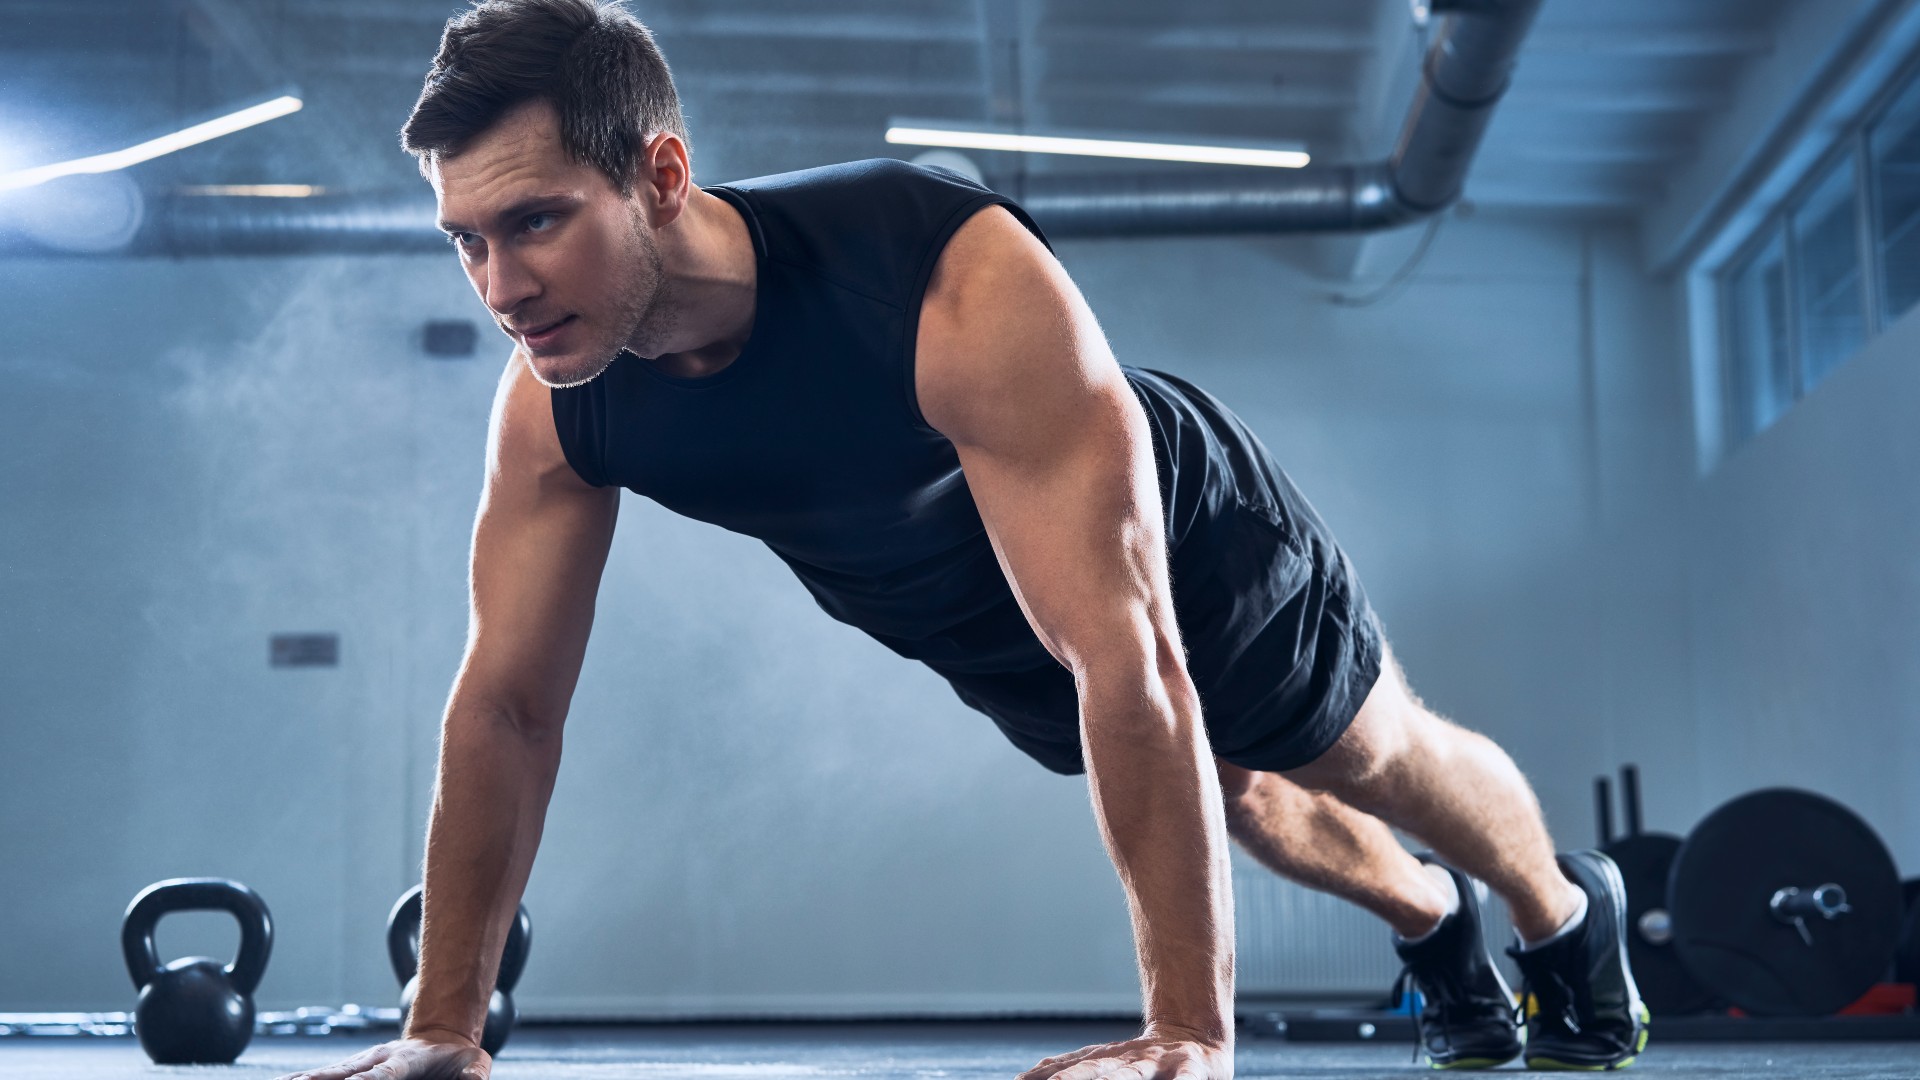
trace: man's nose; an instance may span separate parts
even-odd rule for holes
[[[491,255],[488,260],[485,300],[490,309],[503,316],[509,315],[526,301],[539,294],[539,286],[525,266],[511,256]]]

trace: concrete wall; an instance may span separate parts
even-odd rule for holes
[[[1688,601],[1694,675],[1692,708],[1698,718],[1700,795],[1714,802],[1756,786],[1782,784],[1820,790],[1849,804],[1877,828],[1908,877],[1920,872],[1920,612],[1920,427],[1920,318],[1909,312],[1766,431],[1739,446],[1694,488],[1687,516]]]
[[[115,927],[132,893],[161,876],[216,874],[246,879],[272,904],[280,933],[261,1006],[392,1000],[380,939],[387,906],[416,877],[439,716],[464,634],[464,564],[489,398],[505,349],[490,337],[476,361],[427,359],[415,339],[426,318],[481,314],[451,259],[19,260],[0,267],[17,319],[0,357],[0,506],[1,867],[0,1010],[126,1008]],[[628,498],[569,730],[566,760],[529,896],[537,933],[521,1005],[534,1015],[1128,1008],[1138,1000],[1121,894],[1098,843],[1083,786],[1033,767],[932,677],[825,617],[763,548]],[[1301,270],[1309,245],[1272,240],[1086,242],[1062,249],[1124,360],[1193,376],[1246,413],[1350,547],[1413,681],[1433,705],[1502,739],[1534,776],[1562,841],[1588,841],[1587,779],[1630,749],[1604,725],[1684,670],[1660,648],[1654,673],[1609,669],[1607,621],[1649,622],[1605,580],[1622,556],[1601,541],[1616,492],[1657,464],[1684,386],[1663,290],[1640,277],[1630,228],[1485,216],[1450,223],[1407,287],[1369,308],[1338,306],[1327,295],[1378,285],[1416,236],[1387,239],[1374,280],[1333,285]],[[338,631],[343,661],[336,669],[269,669],[266,638],[278,631]],[[230,949],[233,931],[207,915],[170,922],[160,937],[168,954]],[[1325,927],[1245,925],[1249,948],[1277,949]],[[1326,923],[1383,958],[1384,932],[1357,915]],[[1657,630],[1676,637],[1682,591],[1661,591]]]
[[[1639,231],[1651,271],[1671,274],[1666,316],[1648,321],[1694,339],[1685,351],[1675,342],[1663,354],[1691,355],[1689,367],[1658,372],[1637,392],[1643,405],[1623,407],[1602,384],[1602,416],[1640,418],[1651,426],[1625,440],[1658,448],[1633,464],[1619,456],[1625,478],[1608,517],[1609,586],[1609,689],[1624,705],[1612,711],[1620,753],[1646,762],[1649,825],[1680,832],[1723,801],[1752,788],[1782,783],[1822,791],[1851,805],[1882,833],[1908,877],[1920,872],[1919,716],[1914,705],[1920,505],[1909,494],[1920,444],[1912,418],[1920,377],[1914,363],[1920,323],[1911,315],[1891,327],[1762,435],[1728,449],[1721,425],[1712,275],[1920,49],[1920,5],[1911,0],[1797,0],[1783,7],[1771,32],[1780,46],[1751,63],[1735,87],[1734,108],[1668,183],[1666,196],[1642,215]],[[1684,399],[1688,416],[1670,411]],[[1683,395],[1672,383],[1693,380]]]

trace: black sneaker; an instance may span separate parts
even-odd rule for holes
[[[1405,965],[1395,985],[1393,1003],[1397,1008],[1408,988],[1417,989],[1423,1001],[1414,1018],[1418,1043],[1415,1060],[1423,1049],[1432,1067],[1440,1069],[1494,1068],[1518,1056],[1522,1049],[1512,994],[1493,961],[1485,943],[1478,904],[1470,878],[1456,870],[1447,868],[1461,896],[1459,910],[1446,918],[1432,934],[1414,944],[1395,939],[1394,946]]]
[[[1646,1046],[1650,1018],[1630,972],[1626,951],[1625,892],[1619,870],[1610,858],[1597,851],[1587,850],[1560,856],[1558,862],[1564,874],[1587,894],[1589,905],[1583,925],[1565,937],[1535,950],[1509,949],[1524,977],[1522,994],[1528,1028],[1527,1067],[1537,1069],[1600,1071],[1627,1067]]]

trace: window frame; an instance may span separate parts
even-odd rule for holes
[[[1883,226],[1872,137],[1898,99],[1920,88],[1920,53],[1902,63],[1851,120],[1842,125],[1829,146],[1808,164],[1789,189],[1759,215],[1744,238],[1707,272],[1713,306],[1714,368],[1718,375],[1719,445],[1714,457],[1721,461],[1774,425],[1809,393],[1801,337],[1802,304],[1800,243],[1792,220],[1828,173],[1845,158],[1851,158],[1854,171],[1854,237],[1859,269],[1864,334],[1861,347],[1834,366],[1829,376],[1844,367],[1888,326],[1883,260],[1880,244]],[[1790,399],[1766,427],[1748,431],[1740,418],[1737,335],[1734,325],[1734,280],[1777,237],[1781,240],[1785,301],[1785,343]]]

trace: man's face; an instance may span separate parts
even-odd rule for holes
[[[547,102],[537,100],[513,109],[456,156],[437,158],[429,172],[438,200],[441,228],[451,236],[470,281],[503,330],[520,344],[537,379],[552,387],[579,385],[601,374],[648,320],[659,301],[663,276],[660,255],[639,200],[622,196],[617,186],[597,168],[571,159],[560,142],[557,115]]]

